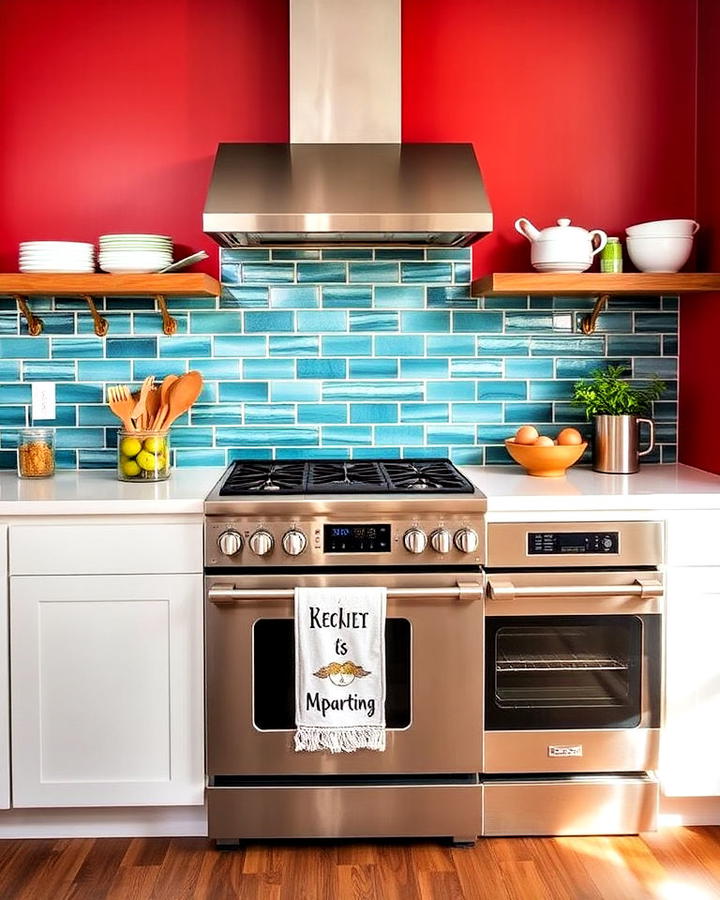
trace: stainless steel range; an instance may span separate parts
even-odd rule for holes
[[[485,522],[486,499],[448,460],[237,461],[206,500],[206,660],[209,835],[224,844],[244,838],[446,836],[466,844],[479,835],[633,833],[655,827],[658,793],[656,777],[661,706],[663,574],[663,531],[658,522]],[[296,586],[383,586],[388,590],[386,633],[386,752],[295,753],[293,598]]]
[[[207,739],[209,834],[220,842],[262,837],[449,836],[460,842],[473,841],[481,832],[482,704],[484,496],[445,459],[347,461],[236,461],[206,500],[206,629]],[[386,632],[386,692],[387,748],[385,752],[359,751],[350,754],[298,753],[294,751],[294,667],[293,600],[295,586],[383,585],[388,589]]]

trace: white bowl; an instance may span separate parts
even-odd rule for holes
[[[639,237],[632,236],[627,238],[626,244],[629,257],[633,263],[640,271],[650,273],[676,273],[685,265],[691,253],[693,244],[693,238],[685,236],[673,236]]]
[[[683,237],[690,237],[694,235],[699,228],[699,224],[695,221],[690,219],[669,219],[642,223],[628,227],[626,230],[626,235],[634,237],[667,237],[672,236]]]

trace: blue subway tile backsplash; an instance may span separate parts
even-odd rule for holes
[[[470,249],[457,248],[336,248],[326,249],[221,250],[221,298],[174,298],[168,303],[178,321],[178,335],[164,337],[152,298],[113,298],[97,303],[111,325],[107,338],[96,338],[84,301],[71,298],[38,298],[30,303],[46,322],[41,337],[30,337],[12,298],[0,298],[0,467],[15,467],[16,428],[30,423],[31,382],[46,379],[57,383],[57,464],[63,468],[96,468],[114,465],[115,420],[103,404],[107,384],[136,384],[146,376],[200,370],[207,384],[195,408],[173,428],[174,463],[181,466],[222,465],[236,458],[451,456],[458,463],[511,463],[501,442],[520,424],[533,421],[552,435],[566,424],[583,424],[583,413],[570,403],[573,382],[608,362],[626,364],[638,380],[658,375],[668,383],[664,398],[655,404],[659,445],[652,460],[675,461],[677,432],[677,297],[612,297],[592,336],[582,335],[580,324],[595,298],[538,296],[470,298]]]

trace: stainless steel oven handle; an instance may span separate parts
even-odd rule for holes
[[[459,582],[454,586],[442,587],[394,588],[388,589],[387,594],[388,599],[404,599],[415,598],[436,599],[479,600],[483,598],[483,585],[479,582]],[[271,600],[289,600],[294,598],[294,589],[239,589],[230,584],[218,584],[208,589],[208,598],[214,605],[230,605],[242,601]]]
[[[488,581],[487,595],[489,600],[512,600],[518,598],[551,599],[563,599],[569,597],[603,598],[621,596],[631,596],[646,600],[663,595],[663,585],[659,580],[652,578],[638,578],[629,584],[563,585],[533,586],[517,586],[509,579],[502,579],[492,579]]]

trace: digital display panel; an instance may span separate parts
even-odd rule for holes
[[[619,550],[619,532],[529,532],[528,537],[528,555],[583,554],[617,554]]]
[[[325,553],[377,553],[390,552],[391,534],[391,528],[389,524],[325,524],[323,548]]]

